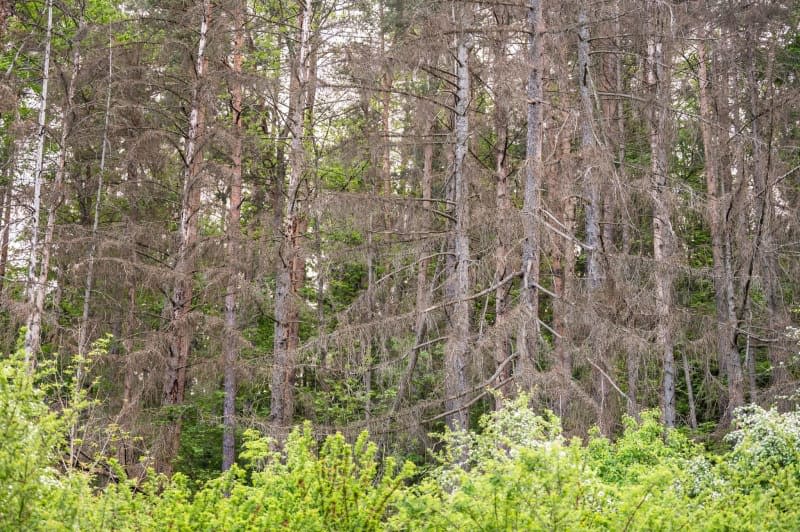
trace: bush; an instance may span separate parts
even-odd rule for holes
[[[379,459],[376,445],[363,433],[351,444],[339,433],[318,442],[309,423],[294,430],[280,453],[256,431],[247,431],[240,460],[246,468],[235,467],[192,490],[190,480],[180,473],[169,479],[150,473],[145,483],[134,485],[112,461],[120,481],[98,489],[91,476],[61,464],[69,429],[77,418],[70,410],[55,411],[47,405],[46,369],[31,375],[19,354],[0,361],[0,530],[384,530],[794,530],[800,517],[800,415],[750,407],[738,411],[728,454],[711,456],[683,436],[660,425],[656,413],[643,413],[641,423],[627,418],[623,435],[613,442],[594,432],[587,443],[563,438],[559,421],[553,414],[539,415],[528,408],[525,396],[482,418],[478,432],[445,432],[437,467],[418,474],[412,464]]]

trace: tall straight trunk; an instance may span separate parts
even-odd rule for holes
[[[32,352],[36,353],[40,349],[41,333],[41,324],[44,312],[44,303],[47,290],[51,256],[56,225],[56,218],[57,212],[63,200],[63,190],[66,167],[67,150],[66,145],[72,126],[72,108],[76,87],[76,82],[80,66],[80,59],[79,40],[73,43],[72,63],[66,89],[59,148],[54,179],[51,188],[51,195],[48,208],[48,214],[41,249],[41,262],[38,275],[38,279],[34,286],[32,314],[29,318],[29,326],[27,331],[30,336]],[[80,36],[84,28],[83,14],[81,14],[76,31],[76,35]]]
[[[111,102],[112,46],[109,38],[108,53],[109,66],[108,71],[108,84],[106,96],[103,133],[102,132],[100,160],[98,176],[98,184],[96,196],[90,246],[87,263],[86,283],[83,302],[81,319],[78,334],[78,352],[76,364],[74,390],[76,397],[84,384],[84,370],[89,340],[89,324],[90,302],[94,281],[94,265],[97,246],[97,234],[98,230],[106,159],[106,152],[108,140],[108,132]],[[76,422],[71,425],[69,437],[70,445],[70,463],[74,463],[75,457],[77,434],[78,426]]]
[[[662,365],[662,395],[663,421],[667,427],[675,427],[675,366],[672,333],[670,323],[672,308],[672,277],[670,261],[673,257],[673,232],[671,224],[667,184],[669,139],[668,120],[671,57],[665,33],[669,28],[661,9],[654,1],[649,11],[655,19],[651,25],[647,45],[647,81],[654,96],[650,111],[650,144],[651,158],[650,193],[653,204],[653,251],[656,267],[655,272],[656,298],[656,338]]]
[[[715,119],[709,91],[710,83],[706,61],[705,43],[698,45],[699,73],[699,86],[700,126],[704,149],[706,188],[708,200],[708,209],[712,246],[713,273],[715,290],[715,304],[717,324],[717,345],[718,355],[724,366],[728,379],[728,404],[730,409],[740,406],[744,403],[742,370],[735,341],[737,321],[733,306],[734,294],[733,272],[727,251],[730,247],[730,238],[722,196],[722,187],[719,169],[719,142],[711,125],[718,122]]]
[[[97,236],[99,225],[100,209],[104,184],[109,125],[111,106],[111,97],[112,69],[113,61],[111,40],[109,38],[108,55],[108,83],[106,95],[104,123],[102,135],[97,190],[96,194],[90,246],[87,264],[86,282],[78,342],[78,354],[79,358],[78,367],[79,374],[82,367],[82,361],[86,354],[88,348],[90,303],[94,280],[94,273],[95,257],[97,249]],[[80,382],[80,378],[76,379]]]
[[[552,303],[552,326],[557,335],[553,340],[554,363],[558,373],[559,385],[554,400],[557,400],[556,411],[560,417],[566,415],[567,408],[573,396],[572,376],[573,364],[573,347],[570,343],[570,316],[574,310],[566,302],[574,289],[576,259],[573,240],[565,238],[558,238],[553,242],[551,254],[554,299]],[[573,171],[573,166],[567,162],[548,175],[548,190],[556,217],[562,222],[561,228],[566,235],[574,235],[576,227],[576,196],[572,180],[562,177]],[[560,149],[560,161],[570,161],[572,147],[570,138],[565,135],[562,139]]]
[[[239,264],[242,191],[242,143],[243,133],[242,114],[243,92],[242,73],[244,38],[244,0],[236,0],[233,16],[234,33],[232,71],[232,83],[230,88],[233,129],[233,138],[231,149],[230,189],[227,222],[227,249],[228,280],[224,304],[224,319],[225,331],[223,349],[224,386],[222,470],[226,471],[233,465],[235,458],[235,434],[236,368],[238,356],[237,325],[237,301],[241,277]]]
[[[185,144],[183,182],[177,258],[174,270],[174,284],[170,298],[169,325],[162,403],[166,406],[181,405],[185,397],[186,373],[194,331],[190,319],[193,290],[193,273],[195,268],[202,183],[201,174],[203,166],[202,142],[205,126],[205,114],[202,91],[207,65],[206,50],[211,13],[211,0],[202,0],[199,38],[195,64],[195,76],[189,120],[189,126]],[[181,422],[179,418],[165,428],[164,443],[158,465],[162,472],[171,473],[171,460],[177,455],[180,444]]]
[[[463,406],[467,389],[467,358],[470,328],[469,303],[469,265],[470,253],[468,229],[469,225],[469,181],[466,169],[466,157],[468,153],[470,82],[469,56],[473,43],[472,36],[462,30],[457,36],[456,49],[456,95],[454,119],[454,135],[455,139],[451,190],[452,194],[454,226],[452,240],[452,258],[447,277],[446,296],[450,302],[448,316],[448,338],[444,347],[446,410],[446,421],[449,427],[466,429],[468,424],[467,410]],[[465,16],[462,12],[459,24],[464,24]]]
[[[405,371],[398,385],[398,389],[392,407],[392,412],[397,412],[406,396],[410,395],[412,379],[419,357],[422,342],[427,330],[427,316],[425,310],[430,306],[430,289],[428,285],[427,272],[429,261],[425,256],[429,247],[424,245],[419,254],[422,255],[418,262],[416,296],[415,344],[410,350]],[[421,129],[421,136],[424,140],[423,151],[423,166],[420,182],[423,202],[423,208],[426,214],[425,221],[430,218],[427,214],[432,207],[431,196],[432,186],[433,152],[433,144],[431,140],[431,135],[433,127],[433,116],[424,120]],[[424,105],[420,114],[425,116],[433,111]]]
[[[525,173],[523,206],[522,283],[520,294],[520,299],[524,315],[517,340],[519,357],[519,380],[522,388],[530,391],[533,386],[536,359],[538,352],[539,322],[538,318],[539,296],[538,286],[539,282],[540,238],[537,218],[540,208],[540,190],[543,172],[542,152],[543,148],[543,118],[544,94],[543,90],[544,48],[543,44],[544,26],[542,0],[529,0],[527,12],[527,55],[529,72],[527,84],[527,127]]]
[[[34,364],[40,348],[41,313],[36,303],[36,296],[39,291],[37,285],[39,228],[41,212],[41,192],[43,179],[44,151],[46,136],[46,114],[48,99],[53,22],[52,13],[53,9],[52,0],[46,2],[47,20],[43,66],[43,75],[37,125],[38,129],[36,154],[34,174],[34,194],[32,208],[33,212],[31,245],[29,254],[26,291],[26,298],[28,309],[26,332],[24,343],[25,360],[26,364]]]
[[[598,188],[593,177],[592,166],[595,162],[595,147],[593,123],[594,118],[593,107],[590,93],[591,79],[589,56],[589,33],[586,1],[582,1],[578,18],[578,76],[581,116],[581,156],[583,171],[582,177],[585,200],[585,223],[586,243],[588,248],[587,265],[587,272],[588,290],[593,291],[600,287],[601,277],[599,261],[600,233],[600,209]]]
[[[494,102],[493,119],[496,138],[494,147],[495,201],[495,223],[497,242],[494,252],[494,261],[495,265],[494,282],[497,286],[495,293],[495,325],[501,325],[505,319],[509,306],[511,283],[501,283],[510,273],[509,255],[513,246],[509,233],[504,227],[512,217],[512,206],[509,188],[509,120],[511,95],[504,76],[508,73],[508,60],[507,32],[499,32],[493,47],[494,59]],[[495,356],[495,368],[497,375],[494,385],[497,390],[504,391],[503,383],[510,381],[512,367],[508,362],[512,348],[509,335],[499,334],[494,348]],[[495,10],[495,18],[501,26],[510,24],[510,15],[508,9],[498,6]],[[497,401],[496,408],[502,407],[501,401]]]
[[[780,266],[778,262],[778,254],[773,238],[775,211],[775,184],[770,182],[771,163],[772,158],[770,152],[773,142],[774,85],[770,82],[764,96],[759,92],[758,59],[755,52],[757,39],[754,34],[750,39],[747,79],[750,99],[750,113],[752,117],[752,146],[754,190],[760,229],[760,244],[756,243],[756,248],[762,251],[759,255],[761,270],[764,283],[765,298],[768,320],[772,330],[785,331],[791,320],[782,299],[780,283]],[[783,342],[769,342],[767,354],[772,368],[771,382],[780,398],[778,402],[781,409],[788,406],[792,403],[785,398],[785,387],[791,383],[790,358],[793,348]],[[769,44],[762,79],[772,80],[775,60],[774,44]],[[750,364],[754,365],[753,357]]]
[[[689,424],[692,429],[697,429],[697,424],[696,407],[690,368],[687,355],[683,352],[682,359],[685,382],[687,389],[687,398],[689,410]]]
[[[302,282],[300,269],[304,268],[299,241],[305,227],[301,206],[300,189],[306,169],[306,153],[303,145],[304,117],[308,79],[308,63],[312,9],[312,0],[302,0],[302,10],[299,16],[299,32],[292,64],[292,78],[290,82],[290,109],[289,124],[290,144],[288,184],[281,227],[281,242],[277,263],[276,286],[274,300],[275,326],[272,376],[271,381],[271,406],[270,419],[277,434],[283,435],[291,424],[294,410],[294,387],[299,329],[297,303],[298,291]]]
[[[633,349],[629,349],[625,355],[625,361],[627,392],[626,410],[628,414],[638,419],[639,407],[637,398],[638,392],[638,373],[640,362],[640,353]],[[623,67],[624,51],[620,19],[621,15],[621,0],[616,0],[615,5],[615,20],[614,24],[615,36],[615,46],[617,53],[615,59],[615,89],[617,94],[625,94],[625,80]],[[620,177],[624,182],[626,174],[626,137],[625,104],[623,99],[619,98],[616,103],[617,162],[616,167]],[[631,240],[629,223],[626,214],[625,202],[620,198],[620,204],[619,208],[622,227],[619,250],[624,257],[630,253],[630,244]]]
[[[3,194],[2,208],[2,229],[0,232],[0,294],[3,294],[6,285],[5,280],[7,269],[10,238],[11,219],[13,200],[14,178],[13,170],[14,162],[18,152],[18,144],[17,139],[12,139],[9,143],[9,151],[7,163],[8,172],[5,177],[6,181]],[[21,119],[18,107],[15,112],[14,122],[19,123]]]

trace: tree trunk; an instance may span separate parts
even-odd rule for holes
[[[415,343],[409,352],[408,361],[403,375],[398,385],[398,390],[392,405],[392,413],[396,413],[399,409],[406,396],[411,394],[411,385],[414,373],[418,360],[422,342],[427,330],[427,316],[425,310],[430,304],[430,289],[427,278],[427,270],[429,262],[425,255],[428,251],[428,247],[424,243],[420,251],[421,257],[418,262],[417,271],[417,280],[415,304],[416,310],[415,333]],[[424,140],[423,149],[423,165],[420,182],[423,202],[424,218],[427,222],[430,218],[427,214],[432,207],[431,194],[433,159],[433,144],[431,138],[433,122],[432,117],[425,120],[421,128],[421,135]],[[433,112],[424,103],[423,107],[427,112],[422,111],[423,116],[428,116]]]
[[[742,405],[744,400],[742,371],[738,351],[735,344],[737,319],[733,306],[734,294],[733,273],[729,256],[730,236],[726,221],[725,208],[722,201],[722,189],[719,168],[719,144],[711,125],[719,122],[714,118],[709,92],[710,80],[706,63],[705,44],[698,45],[700,126],[704,150],[706,186],[708,201],[708,209],[712,246],[713,273],[715,290],[715,303],[717,323],[717,345],[718,355],[724,366],[728,377],[728,409],[731,414],[732,409]]]
[[[656,264],[656,333],[657,345],[661,355],[663,382],[662,395],[663,421],[667,427],[675,427],[675,366],[671,325],[672,299],[672,278],[670,261],[673,257],[673,232],[670,219],[669,192],[667,187],[669,138],[668,123],[671,54],[664,33],[670,29],[665,20],[665,15],[656,3],[651,3],[651,12],[655,18],[651,26],[647,44],[648,84],[653,92],[653,102],[650,110],[651,188],[650,193],[653,204],[653,251]]]
[[[79,360],[78,364],[79,382],[82,365],[82,360],[85,356],[88,348],[90,300],[94,282],[94,266],[97,247],[97,235],[98,231],[103,188],[104,184],[109,124],[111,107],[112,59],[112,44],[109,39],[108,54],[108,84],[107,88],[105,110],[97,188],[92,226],[91,240],[87,264],[86,283],[85,287],[82,314],[78,342],[78,352]]]
[[[498,286],[495,291],[495,326],[502,325],[509,310],[509,298],[511,283],[501,283],[510,273],[509,255],[513,246],[509,232],[504,227],[512,217],[512,206],[509,188],[509,165],[508,154],[509,142],[510,88],[504,78],[508,71],[508,57],[507,32],[499,32],[494,43],[494,103],[493,118],[496,137],[494,148],[495,200],[495,228],[497,239],[494,255],[495,268],[494,283]],[[495,353],[495,368],[497,376],[493,385],[499,392],[504,392],[511,375],[512,369],[508,361],[512,351],[511,341],[508,335],[500,333],[497,337],[494,349]],[[495,7],[495,17],[499,25],[507,27],[510,23],[510,15],[507,7]],[[496,401],[496,408],[502,407],[502,401]]]
[[[230,89],[233,132],[227,220],[227,265],[229,269],[227,286],[224,304],[224,316],[225,330],[223,350],[224,385],[222,470],[226,472],[235,462],[235,432],[236,370],[238,355],[237,312],[237,301],[241,278],[239,262],[240,252],[240,233],[242,190],[242,147],[243,133],[242,114],[243,92],[242,71],[244,39],[244,5],[242,0],[237,0],[234,8],[233,19],[234,43],[233,41],[232,82]]]
[[[528,391],[532,391],[535,372],[535,365],[538,352],[539,322],[538,318],[539,296],[538,286],[539,282],[540,240],[538,219],[540,207],[540,190],[543,171],[542,157],[543,143],[543,71],[544,67],[543,52],[544,25],[541,0],[529,0],[527,12],[527,46],[529,74],[527,84],[527,128],[525,174],[523,205],[522,282],[520,296],[524,316],[517,340],[519,357],[519,382],[522,388]]]
[[[468,153],[470,84],[469,55],[474,42],[471,35],[462,30],[458,34],[456,46],[456,95],[454,119],[454,134],[455,138],[452,183],[453,216],[454,220],[451,268],[448,272],[446,296],[450,303],[448,317],[448,338],[444,349],[445,365],[446,422],[451,429],[466,429],[468,425],[468,412],[463,406],[467,389],[467,358],[470,328],[469,306],[469,262],[470,258],[469,235],[469,180],[466,168],[466,158]],[[466,17],[463,12],[460,24],[464,25]]]
[[[587,265],[587,272],[588,290],[593,291],[600,287],[601,275],[599,262],[600,240],[600,226],[599,222],[600,212],[599,198],[596,184],[593,178],[593,167],[595,155],[595,147],[593,123],[594,115],[590,92],[591,80],[589,57],[589,36],[587,8],[586,3],[582,0],[578,20],[579,27],[578,36],[578,75],[581,117],[581,155],[583,171],[583,184],[585,200],[585,223],[586,243],[588,248]]]
[[[194,328],[190,322],[199,220],[201,200],[203,159],[202,142],[205,131],[205,112],[203,100],[203,85],[207,63],[206,48],[212,7],[210,0],[202,0],[202,10],[198,46],[195,65],[196,78],[194,83],[186,144],[177,258],[174,270],[175,279],[171,297],[162,403],[165,406],[174,406],[182,404],[185,395],[186,375]],[[172,470],[171,462],[177,454],[180,445],[181,421],[179,415],[165,430],[163,447],[158,462],[159,471],[170,474]]]
[[[300,253],[300,239],[305,228],[301,207],[300,188],[306,169],[306,153],[303,145],[304,117],[308,79],[308,62],[312,8],[312,0],[302,0],[302,10],[299,16],[299,33],[294,56],[292,60],[292,75],[290,90],[290,105],[289,132],[291,139],[288,185],[281,227],[281,246],[278,254],[275,299],[274,361],[271,382],[271,407],[270,420],[277,437],[282,437],[290,429],[294,410],[294,388],[299,327],[297,304],[298,290],[302,281],[304,262]]]
[[[683,367],[686,387],[687,387],[687,398],[689,410],[689,424],[692,429],[697,429],[697,425],[696,408],[690,369],[687,356],[684,352],[682,356]]]
[[[29,257],[26,290],[26,297],[28,308],[26,331],[24,342],[25,363],[34,366],[40,349],[41,312],[36,304],[38,290],[38,276],[37,278],[39,228],[41,212],[41,193],[43,177],[44,153],[46,137],[46,114],[49,84],[53,21],[52,14],[53,9],[52,0],[47,1],[47,24],[43,65],[43,75],[37,125],[38,126],[36,156],[34,174],[34,186],[32,232],[31,244]]]

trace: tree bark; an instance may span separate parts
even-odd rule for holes
[[[90,303],[94,282],[94,270],[100,214],[100,209],[104,184],[109,125],[111,106],[111,97],[112,69],[113,61],[111,40],[109,38],[108,51],[108,83],[106,97],[104,123],[101,144],[100,162],[98,176],[98,181],[92,227],[91,240],[87,264],[86,283],[84,294],[82,313],[78,342],[78,354],[79,358],[78,369],[79,375],[77,380],[80,381],[80,374],[82,367],[82,360],[85,356],[88,348]]]
[[[468,413],[464,405],[467,388],[467,356],[470,330],[469,301],[469,262],[470,258],[469,235],[469,180],[466,168],[466,158],[468,153],[470,84],[469,55],[473,45],[473,36],[462,29],[457,36],[456,51],[456,96],[454,118],[454,150],[452,184],[453,219],[454,217],[452,260],[448,262],[451,267],[447,277],[446,297],[450,303],[448,315],[448,338],[444,348],[446,411],[451,413],[446,416],[446,422],[451,429],[466,429],[468,425]],[[467,26],[465,13],[461,13],[461,20],[455,23]]]
[[[495,269],[494,282],[498,287],[495,291],[495,325],[500,325],[505,321],[509,308],[509,297],[512,283],[501,283],[510,273],[509,256],[513,247],[509,232],[504,227],[512,217],[512,206],[509,188],[509,126],[511,94],[509,85],[504,78],[508,71],[508,52],[507,32],[498,30],[493,49],[494,87],[494,101],[493,120],[496,137],[494,146],[495,202],[495,227],[497,238],[494,254]],[[511,339],[505,334],[498,334],[495,346],[495,368],[497,375],[494,386],[498,391],[505,393],[505,387],[501,384],[508,382],[511,376],[512,368],[508,361],[512,353]],[[495,17],[500,27],[510,26],[511,19],[508,7],[494,7]],[[502,405],[502,401],[497,400],[495,406],[499,409]]]
[[[39,290],[37,273],[39,245],[39,228],[41,212],[41,192],[43,179],[44,149],[47,135],[46,128],[46,114],[50,73],[53,20],[52,13],[53,9],[52,0],[46,2],[47,20],[43,66],[43,75],[37,125],[38,129],[34,179],[33,215],[31,245],[29,254],[26,293],[28,312],[24,343],[25,363],[33,367],[40,349],[41,312],[36,303]]]
[[[722,188],[719,167],[719,142],[714,133],[712,124],[718,123],[713,114],[709,91],[710,83],[706,58],[705,43],[698,45],[700,126],[704,149],[706,188],[708,200],[708,213],[711,235],[716,317],[717,321],[717,345],[718,355],[724,366],[728,379],[728,412],[744,403],[742,370],[738,350],[735,343],[737,322],[735,308],[733,308],[734,294],[733,272],[729,255],[730,243],[730,233],[727,227],[726,209],[722,199]]]
[[[670,323],[672,308],[672,278],[670,261],[673,257],[673,232],[671,223],[667,184],[668,176],[668,155],[669,143],[668,120],[671,55],[665,33],[669,28],[661,9],[656,2],[651,2],[649,11],[653,17],[647,43],[647,80],[652,92],[652,102],[650,112],[650,148],[651,152],[650,185],[650,194],[653,205],[653,252],[656,265],[656,342],[661,355],[662,369],[662,397],[663,421],[667,427],[675,427],[675,365],[673,349],[672,329]]]
[[[303,145],[304,115],[308,77],[308,63],[312,9],[312,0],[303,0],[298,22],[299,33],[294,56],[292,60],[292,75],[290,93],[289,133],[291,138],[288,184],[281,228],[281,242],[277,264],[275,307],[274,359],[271,381],[271,406],[270,419],[277,436],[282,437],[290,427],[294,411],[294,388],[299,328],[297,302],[297,293],[301,285],[304,266],[299,243],[305,227],[301,206],[300,188],[306,171],[306,153]]]
[[[227,220],[227,263],[229,270],[224,306],[224,318],[225,330],[223,350],[224,385],[222,470],[227,471],[235,461],[236,399],[236,372],[238,356],[237,303],[241,277],[239,262],[241,242],[240,231],[242,195],[242,174],[243,162],[242,158],[243,126],[242,120],[243,86],[242,75],[244,36],[244,0],[237,0],[234,7],[233,18],[233,58],[231,68],[232,79],[230,89],[233,132]]]
[[[544,24],[541,0],[529,0],[527,11],[527,55],[529,72],[527,83],[527,125],[525,175],[523,205],[522,285],[520,295],[524,316],[517,339],[519,358],[518,379],[521,387],[528,391],[532,390],[535,373],[535,366],[538,353],[539,322],[538,317],[539,298],[540,240],[538,218],[540,209],[540,190],[543,172],[542,152],[543,148],[543,97],[543,72],[544,68],[543,47]]]
[[[580,101],[581,123],[581,155],[583,171],[583,185],[585,200],[585,228],[587,249],[587,273],[588,289],[593,292],[601,285],[601,274],[599,261],[600,241],[600,226],[599,222],[600,210],[598,187],[593,178],[594,150],[595,146],[593,122],[594,118],[593,107],[590,92],[591,82],[589,46],[589,33],[586,1],[582,1],[578,18],[578,77]]]
[[[190,319],[193,294],[193,285],[201,199],[203,159],[202,143],[205,132],[204,84],[207,64],[206,50],[212,6],[210,0],[202,0],[200,28],[195,67],[195,76],[189,120],[189,127],[185,143],[183,183],[177,257],[174,269],[174,285],[171,293],[162,405],[173,406],[182,404],[185,396],[186,374],[194,331]],[[169,474],[173,471],[171,462],[177,454],[180,446],[181,422],[179,415],[165,430],[163,446],[158,462],[159,471]]]

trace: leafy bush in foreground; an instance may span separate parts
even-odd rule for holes
[[[664,430],[654,413],[644,413],[641,423],[627,419],[624,434],[614,442],[593,433],[587,442],[564,439],[558,418],[531,412],[524,396],[482,419],[478,432],[446,432],[436,468],[417,473],[411,464],[379,459],[376,446],[363,433],[352,445],[337,433],[318,443],[308,423],[293,432],[281,453],[272,450],[272,443],[249,430],[241,457],[246,469],[236,467],[192,491],[188,477],[179,474],[170,479],[151,475],[142,485],[123,479],[98,490],[91,475],[60,465],[67,430],[74,417],[69,411],[56,412],[45,403],[45,393],[18,356],[0,361],[0,530],[14,530],[472,530],[795,530],[800,518],[800,416],[751,406],[739,411],[734,430],[728,438],[732,450],[721,456],[709,455],[678,432]]]

